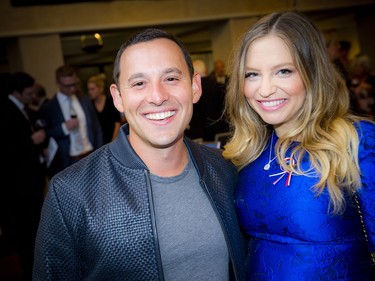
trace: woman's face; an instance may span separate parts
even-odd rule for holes
[[[87,86],[88,92],[89,95],[91,99],[95,99],[102,94],[103,90],[94,83],[92,82],[88,82]]]
[[[248,47],[246,58],[246,64],[244,94],[249,104],[259,115],[265,122],[273,126],[279,136],[292,129],[296,122],[298,114],[304,103],[306,94],[305,88],[301,77],[295,66],[291,55],[285,43],[278,37],[274,35],[269,35],[264,37],[257,39]]]

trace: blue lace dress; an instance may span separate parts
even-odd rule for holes
[[[236,205],[241,226],[244,232],[249,237],[247,266],[248,270],[248,280],[287,281],[327,280],[331,281],[342,280],[375,281],[375,276],[370,270],[371,259],[368,251],[375,252],[375,126],[367,122],[361,122],[359,131],[360,137],[359,159],[362,172],[362,188],[358,193],[370,243],[365,241],[356,205],[348,195],[346,212],[341,215],[333,215],[329,213],[329,197],[327,192],[323,192],[320,196],[316,196],[311,188],[318,180],[314,175],[306,176],[290,175],[281,170],[277,160],[273,160],[268,170],[263,169],[269,158],[269,146],[257,160],[246,167],[240,172],[238,186],[236,193]],[[303,168],[309,167],[308,159],[303,159]],[[273,144],[278,140],[274,135]],[[285,161],[294,161],[287,158]]]

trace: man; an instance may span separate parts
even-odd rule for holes
[[[35,111],[39,111],[41,108],[49,99],[48,99],[45,87],[38,83],[36,83],[35,86],[34,95],[33,93],[32,99],[30,105]]]
[[[207,75],[207,70],[205,64],[202,60],[195,60],[193,63],[195,71],[201,74],[202,96],[199,101],[194,106],[194,113],[191,125],[191,129],[187,131],[188,137],[193,136],[193,138],[198,138],[198,133],[200,133],[204,141],[213,142],[217,134],[229,132],[229,125],[227,122],[223,113],[224,109],[224,103],[226,91],[226,84],[222,84],[216,81],[216,78],[213,78]],[[219,74],[225,76],[225,65],[221,60],[215,61],[215,71]]]
[[[209,78],[215,81],[219,84],[222,85],[226,85],[228,82],[228,77],[226,74],[226,67],[224,61],[220,59],[216,59],[214,63],[214,68],[211,72],[209,76]]]
[[[26,72],[15,72],[10,75],[9,84],[9,94],[7,99],[2,103],[0,107],[2,136],[1,141],[3,150],[2,157],[3,162],[2,173],[2,185],[0,189],[0,226],[3,245],[13,250],[15,249],[21,262],[22,280],[31,280],[33,261],[34,243],[44,196],[44,191],[46,184],[46,176],[42,153],[42,145],[46,137],[45,130],[35,127],[36,119],[36,114],[28,109],[34,90],[35,79]]]
[[[34,271],[34,280],[216,280],[244,280],[243,271],[244,266],[243,239],[237,223],[233,200],[233,188],[237,179],[237,173],[231,164],[222,158],[221,151],[197,144],[184,136],[184,132],[192,116],[193,104],[197,102],[201,94],[200,76],[194,73],[190,56],[180,41],[173,36],[158,29],[149,29],[131,38],[120,47],[114,66],[114,82],[110,87],[114,103],[118,110],[126,115],[128,124],[123,125],[116,139],[54,177],[50,183],[37,236]]]
[[[48,169],[48,176],[50,178],[67,167],[81,159],[103,144],[100,124],[93,106],[89,97],[80,93],[80,82],[75,67],[68,65],[64,65],[56,69],[56,82],[59,90],[41,109],[41,114],[46,123],[45,127],[48,137],[57,143],[57,151],[48,151],[54,156],[49,156],[53,159]]]

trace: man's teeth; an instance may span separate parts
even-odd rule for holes
[[[154,113],[146,114],[146,118],[153,120],[161,120],[169,117],[174,115],[175,113],[175,111],[166,111],[168,112],[164,112]]]
[[[266,101],[262,102],[262,105],[268,107],[276,106],[284,102],[285,101],[283,98],[282,100],[268,101]]]

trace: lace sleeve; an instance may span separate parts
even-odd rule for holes
[[[361,209],[363,215],[364,225],[365,225],[368,238],[370,252],[375,252],[375,125],[368,122],[362,122],[359,131],[360,142],[359,149],[359,161],[361,172],[362,188],[358,192]]]

